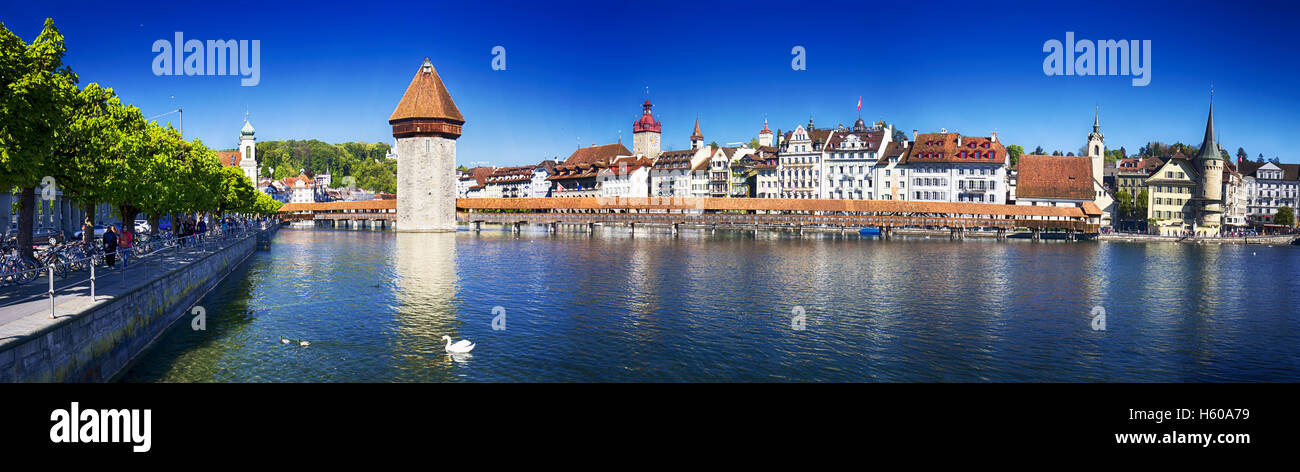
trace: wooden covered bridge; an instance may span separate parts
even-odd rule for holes
[[[595,225],[622,224],[633,230],[641,224],[669,226],[674,233],[682,226],[728,227],[802,230],[806,228],[847,228],[877,227],[886,238],[897,228],[911,227],[949,230],[954,238],[962,238],[967,230],[981,229],[995,232],[1001,238],[1018,228],[1027,229],[1036,240],[1043,231],[1064,231],[1070,239],[1099,233],[1101,210],[1089,201],[1078,207],[1028,206],[977,203],[925,202],[865,200],[804,199],[624,197],[567,197],[563,198],[465,198],[456,200],[458,221],[471,224],[477,231],[484,222],[508,225],[517,231],[525,224],[546,225],[550,231],[558,231],[561,225],[578,225],[590,231]],[[312,221],[333,226],[389,226],[396,218],[396,200],[375,200],[356,202],[297,203],[283,205],[281,212],[287,221]]]

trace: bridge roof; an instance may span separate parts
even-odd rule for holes
[[[457,209],[513,209],[536,210],[601,209],[683,209],[728,210],[838,211],[864,213],[935,213],[957,215],[990,215],[994,216],[1080,218],[1100,216],[1101,210],[1091,202],[1084,202],[1081,207],[1029,206],[979,203],[924,202],[868,200],[803,199],[723,198],[663,198],[656,202],[652,199],[622,198],[624,204],[615,205],[605,204],[597,197],[545,198],[461,198],[456,201]],[[396,200],[389,200],[347,201],[316,203],[290,203],[282,206],[280,212],[396,209]]]

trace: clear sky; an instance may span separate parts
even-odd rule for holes
[[[25,40],[31,41],[49,16],[68,38],[68,63],[83,80],[108,85],[150,117],[183,107],[185,135],[218,148],[234,148],[246,109],[260,140],[316,138],[327,142],[392,141],[387,119],[425,55],[430,57],[468,123],[458,144],[459,164],[521,165],[568,155],[580,144],[631,142],[631,126],[649,89],[664,131],[664,149],[685,149],[697,116],[706,141],[735,142],[755,138],[766,117],[772,129],[788,130],[813,118],[817,126],[852,125],[859,95],[864,119],[889,121],[906,132],[946,129],[977,136],[996,131],[1005,143],[1075,152],[1085,143],[1097,105],[1108,146],[1134,152],[1148,141],[1200,143],[1211,85],[1215,88],[1216,124],[1223,147],[1298,162],[1286,144],[1300,127],[1300,63],[1292,32],[1300,10],[1294,3],[1106,2],[727,2],[381,2],[168,2],[136,7],[132,3],[6,2],[0,20]],[[246,88],[233,76],[154,76],[154,40],[171,39],[178,30],[188,39],[236,39],[261,41],[260,84]],[[1068,30],[1078,39],[1152,40],[1151,83],[1139,88],[1122,76],[1045,76],[1043,42],[1064,39]],[[807,70],[791,70],[792,47],[806,48]],[[491,70],[494,46],[506,47],[506,71]]]

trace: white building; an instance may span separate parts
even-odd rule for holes
[[[692,169],[703,163],[707,163],[710,156],[709,147],[695,149],[671,151],[662,151],[659,157],[655,159],[650,171],[650,191],[652,196],[671,197],[692,197]]]
[[[872,169],[871,193],[869,192],[869,199],[882,200],[907,200],[907,170],[906,159],[911,146],[911,142],[890,142]]]
[[[893,128],[881,122],[869,129],[860,117],[851,131],[842,128],[835,130],[825,147],[821,167],[823,179],[820,185],[820,198],[868,200],[875,199],[877,193],[873,186],[874,165],[879,161],[881,153],[891,140]]]
[[[990,137],[963,136],[957,133],[949,133],[944,130],[939,133],[928,133],[917,136],[908,150],[905,161],[906,165],[896,169],[898,176],[907,178],[905,186],[899,185],[899,194],[904,192],[908,201],[921,201],[993,203],[1006,204],[1007,160],[1006,151],[994,132]]]
[[[1247,207],[1247,217],[1251,225],[1272,225],[1278,210],[1283,207],[1289,207],[1295,210],[1300,186],[1300,164],[1279,164],[1268,162],[1261,164],[1247,161],[1242,163],[1243,182],[1246,189]]]
[[[300,174],[300,176],[284,178],[283,182],[287,188],[289,195],[289,203],[312,203],[316,201],[316,182],[305,175]]]
[[[597,176],[598,188],[598,196],[606,198],[647,198],[650,194],[650,173],[652,162],[647,156],[628,156],[617,159],[607,167],[600,169]]]
[[[554,160],[544,160],[533,168],[532,176],[528,194],[527,196],[534,198],[542,198],[552,196],[553,188],[547,179],[553,174],[556,163]]]
[[[240,158],[238,165],[248,179],[250,183],[254,185],[258,180],[258,167],[256,159],[255,131],[249,122],[246,113],[246,117],[240,135],[240,142],[239,146]]]
[[[807,127],[800,126],[783,138],[780,147],[778,175],[781,187],[780,198],[820,198],[821,166],[823,155],[823,146],[833,138],[834,130],[815,129],[811,117]]]

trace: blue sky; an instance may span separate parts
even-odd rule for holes
[[[863,96],[862,117],[869,121],[884,119],[907,132],[949,130],[977,136],[997,131],[1003,142],[1076,152],[1084,143],[1098,105],[1108,146],[1133,152],[1148,141],[1200,143],[1211,82],[1215,88],[1216,124],[1224,147],[1296,162],[1285,144],[1300,125],[1300,92],[1294,87],[1300,62],[1290,32],[1300,7],[1285,3],[1184,3],[1164,6],[1102,1],[1081,3],[1009,2],[912,3],[616,2],[413,2],[400,3],[176,2],[149,7],[33,2],[6,5],[0,21],[28,42],[37,35],[46,16],[68,37],[68,62],[83,80],[108,85],[150,117],[183,107],[185,135],[219,148],[234,148],[246,108],[260,140],[317,138],[328,142],[392,140],[387,119],[423,58],[429,55],[467,121],[458,146],[460,164],[521,165],[568,154],[580,144],[631,142],[631,123],[639,116],[647,85],[664,129],[664,148],[684,149],[697,116],[707,141],[734,142],[755,138],[766,117],[773,129],[788,130],[813,118],[817,126],[850,125],[857,118],[856,101]],[[232,76],[154,76],[152,42],[172,38],[178,30],[188,39],[261,40],[261,84],[245,88]],[[1063,40],[1069,30],[1079,39],[1152,40],[1151,85],[1135,88],[1127,76],[1044,76],[1044,41]],[[792,46],[807,50],[807,71],[791,70]],[[506,71],[492,71],[492,47],[506,47]]]

